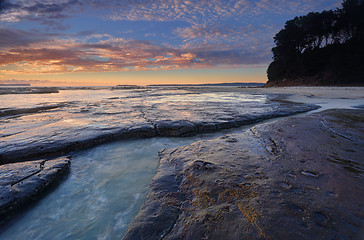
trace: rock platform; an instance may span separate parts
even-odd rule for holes
[[[0,134],[0,216],[5,215],[12,210],[20,208],[46,190],[49,185],[61,178],[69,167],[70,163],[69,159],[56,157],[63,156],[70,152],[99,145],[103,143],[122,139],[156,137],[182,137],[195,135],[199,133],[212,132],[258,122],[272,118],[286,116],[309,111],[320,107],[316,105],[291,102],[287,101],[282,97],[267,95],[250,95],[234,93],[217,93],[213,95],[199,91],[195,93],[188,91],[177,92],[173,90],[166,93],[154,92],[134,92],[130,96],[105,98],[100,101],[91,102],[73,101],[37,105],[32,107],[27,106],[22,108],[0,108],[0,122],[2,126]],[[170,101],[175,98],[180,98],[180,101]]]
[[[361,239],[364,233],[364,110],[328,110],[303,117],[293,117],[258,125],[243,133],[227,135],[217,139],[196,142],[190,145],[164,150],[160,154],[160,165],[157,173],[151,183],[151,191],[143,207],[130,226],[123,239],[288,239]]]
[[[51,160],[40,160],[7,164],[0,166],[0,218],[1,216],[0,225],[6,218],[6,216],[9,212],[18,210],[22,208],[24,204],[30,202],[68,171],[70,164],[70,159],[63,157],[62,157]]]
[[[38,158],[60,156],[72,151],[93,147],[103,143],[123,139],[157,137],[179,137],[192,136],[200,133],[213,132],[259,122],[268,119],[292,115],[318,109],[317,105],[292,102],[285,100],[283,96],[250,95],[225,92],[211,96],[206,93],[193,94],[189,92],[182,95],[175,94],[171,95],[165,94],[143,94],[128,98],[112,98],[93,103],[85,102],[66,102],[55,104],[49,104],[28,108],[12,108],[0,109],[0,123],[2,127],[0,131],[0,165]],[[175,97],[181,101],[172,101]],[[250,100],[243,99],[250,96]],[[189,100],[184,98],[190,98],[195,101]]]

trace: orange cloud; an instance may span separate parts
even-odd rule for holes
[[[216,45],[210,45],[206,44],[202,47],[196,48],[187,47],[175,48],[160,46],[148,41],[127,40],[120,38],[115,38],[109,35],[102,35],[103,39],[96,42],[90,43],[81,38],[75,40],[75,38],[60,38],[57,36],[48,36],[44,33],[43,40],[41,34],[32,34],[28,32],[20,32],[27,34],[28,38],[16,37],[20,35],[15,29],[14,34],[10,34],[14,39],[15,42],[1,43],[0,62],[0,73],[5,74],[14,74],[18,73],[27,74],[40,74],[59,73],[82,72],[104,72],[154,70],[158,70],[192,68],[211,68],[226,65],[260,64],[266,61],[266,55],[261,58],[257,58],[254,53],[246,52],[239,48],[235,49],[228,46],[216,48]],[[9,34],[10,29],[0,29],[0,33],[2,31]]]

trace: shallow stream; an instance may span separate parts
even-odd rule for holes
[[[70,173],[59,186],[15,219],[9,225],[0,235],[0,239],[22,239],[27,240],[34,239],[121,239],[128,226],[139,210],[148,192],[150,179],[154,176],[158,163],[158,151],[165,148],[175,147],[188,144],[201,138],[195,137],[193,138],[155,138],[126,141],[120,141],[103,145],[73,154],[71,169]]]
[[[96,239],[121,239],[127,228],[140,209],[149,191],[149,184],[156,171],[159,162],[158,151],[167,148],[171,148],[189,144],[195,141],[214,138],[232,132],[242,131],[250,126],[229,130],[224,130],[217,133],[201,134],[193,137],[183,138],[151,138],[119,141],[98,146],[91,149],[73,153],[71,168],[69,175],[54,189],[10,222],[4,229],[0,230],[0,239],[25,240],[31,240]]]

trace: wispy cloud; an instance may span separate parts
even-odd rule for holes
[[[24,20],[33,22],[37,22],[43,25],[46,25],[54,29],[61,30],[67,29],[69,27],[63,23],[63,20],[83,11],[85,5],[88,1],[76,0],[46,0],[42,1],[38,0],[3,0],[0,9],[0,22],[18,22]]]
[[[0,74],[35,73],[101,72],[150,70],[161,69],[204,68],[243,66],[266,64],[270,61],[270,49],[273,43],[272,38],[283,23],[276,20],[279,16],[291,16],[303,14],[315,10],[321,10],[338,6],[341,0],[302,0],[298,1],[282,0],[232,0],[228,1],[214,0],[144,0],[133,1],[100,0],[2,0],[0,4],[0,23],[5,24],[0,30]],[[158,21],[169,22],[176,27],[169,32],[156,32],[147,28],[141,33],[125,39],[112,32],[105,33],[99,30],[97,35],[94,31],[84,31],[77,33],[62,33],[68,27],[66,19],[76,18],[80,15],[110,20],[126,24],[139,21]],[[37,30],[21,30],[9,27],[13,22],[33,22]],[[141,41],[136,39],[155,39],[155,41]],[[52,29],[51,33],[46,33],[47,28]],[[127,29],[131,34],[135,33]],[[137,31],[141,29],[132,29]]]
[[[124,20],[139,21],[143,20],[154,21],[174,21],[179,20],[194,23],[204,23],[213,21],[219,19],[233,18],[237,19],[264,13],[268,12],[282,14],[286,13],[293,14],[305,13],[321,7],[335,7],[339,5],[340,0],[325,0],[321,1],[307,0],[301,1],[279,0],[232,0],[228,1],[214,0],[149,0],[127,1],[107,0],[109,1],[93,0],[3,0],[0,6],[0,21],[8,22],[24,20],[39,21],[45,24],[73,16],[72,14],[83,12],[91,9],[96,10],[107,10],[110,18],[114,20]]]
[[[257,56],[254,52],[240,49],[232,49],[227,46],[221,46],[217,49],[215,45],[210,45],[206,44],[198,48],[190,48],[186,47],[174,48],[160,46],[148,41],[127,40],[106,35],[100,36],[106,39],[91,43],[85,42],[78,42],[71,38],[56,38],[46,37],[42,38],[40,33],[36,33],[39,38],[35,38],[31,33],[21,32],[21,33],[30,35],[29,39],[20,38],[20,34],[13,34],[14,43],[2,43],[2,52],[0,52],[0,70],[4,73],[54,73],[77,72],[92,72],[96,71],[100,72],[163,69],[200,68],[204,67],[208,68],[226,65],[253,64],[259,64],[265,61],[267,56],[261,57]],[[3,32],[18,33],[14,30],[4,29],[0,30],[0,34]]]
[[[44,34],[40,39],[36,34],[16,29],[0,29],[0,36],[1,34],[0,43],[0,49],[3,48],[13,47],[20,46],[27,46],[33,42],[37,42],[47,37]]]
[[[197,1],[189,0],[141,0],[139,1],[130,1],[114,4],[109,2],[108,6],[112,6],[116,10],[109,16],[115,20],[127,20],[136,21],[140,20],[155,21],[174,21],[178,20],[193,23],[203,23],[231,18],[238,19],[242,19],[248,17],[252,17],[269,12],[275,14],[301,14],[324,7],[336,7],[342,1],[328,0],[319,1],[309,0],[302,1],[280,0],[233,0],[229,1],[213,0],[201,0]]]

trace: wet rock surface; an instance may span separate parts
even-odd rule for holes
[[[54,93],[58,93],[59,91],[54,87],[4,87],[0,87],[0,95],[17,94],[41,94]]]
[[[11,211],[15,211],[21,208],[24,204],[29,202],[35,198],[63,175],[66,173],[70,165],[70,159],[62,157],[51,160],[41,160],[25,162],[13,163],[0,166],[0,215],[2,219],[0,223],[4,220],[6,215]]]
[[[226,91],[207,92],[213,90],[189,89],[137,89],[135,90],[91,90],[65,91],[42,98],[35,98],[27,103],[8,102],[0,111],[0,164],[16,162],[22,159],[37,158],[47,156],[61,155],[73,150],[91,147],[109,141],[134,137],[139,138],[161,136],[181,137],[194,135],[198,133],[211,132],[258,122],[266,119],[291,115],[319,108],[315,105],[297,103],[286,101],[281,97],[274,95]],[[5,98],[0,99],[5,102]]]
[[[191,145],[160,151],[160,166],[151,184],[151,192],[148,196],[146,202],[126,233],[124,239],[360,239],[364,234],[364,158],[364,110],[328,110],[299,118],[288,118],[269,123],[258,125],[241,134],[233,134],[216,139],[196,142]]]

